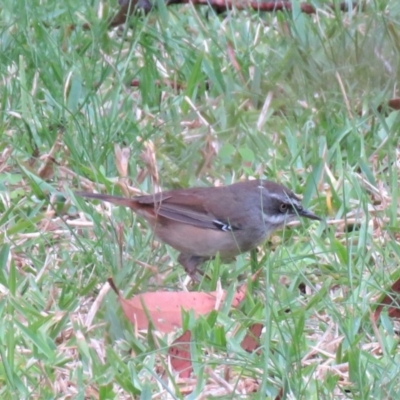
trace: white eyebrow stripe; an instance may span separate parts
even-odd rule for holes
[[[289,194],[285,192],[281,193],[273,193],[269,192],[268,195],[271,197],[283,202],[283,201],[288,200],[289,200],[289,204],[294,205],[297,207],[301,206],[301,204],[302,204],[300,199],[293,198],[289,196]],[[259,187],[258,185],[258,189],[262,190],[266,190],[266,188],[265,187],[260,185]]]
[[[284,193],[284,195],[273,193],[269,193],[269,196],[276,199],[281,201],[288,200],[292,204],[294,204],[297,205],[302,203],[298,200],[289,196],[287,193]]]

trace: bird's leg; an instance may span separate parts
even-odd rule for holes
[[[199,278],[198,275],[203,275],[203,272],[198,270],[198,267],[203,263],[209,259],[208,257],[204,257],[200,256],[185,254],[186,253],[181,253],[178,258],[178,262],[182,265],[186,273],[190,276],[193,281],[198,282],[199,282]]]

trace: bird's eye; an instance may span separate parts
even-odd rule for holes
[[[288,204],[284,203],[282,203],[279,208],[280,210],[280,212],[285,213],[288,211]]]

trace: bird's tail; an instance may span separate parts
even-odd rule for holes
[[[77,191],[79,192],[75,192],[75,195],[77,195],[81,197],[88,198],[96,199],[102,201],[109,202],[116,205],[127,207],[135,211],[138,209],[138,203],[136,200],[122,197],[115,196],[90,192]]]

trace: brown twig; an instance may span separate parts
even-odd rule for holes
[[[113,280],[113,278],[109,277],[107,280],[107,281],[111,288],[116,294],[118,296],[120,296],[120,294],[119,290],[115,284]]]

